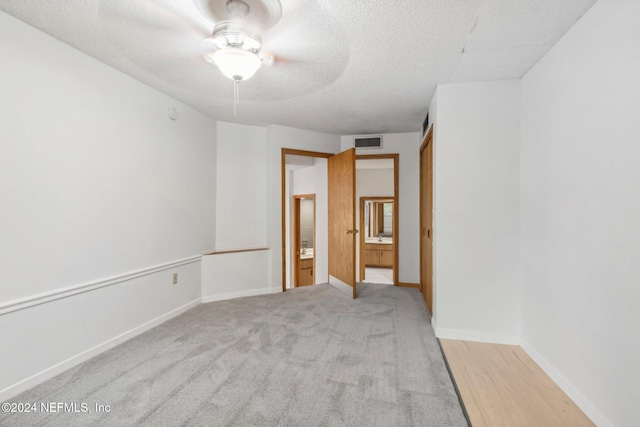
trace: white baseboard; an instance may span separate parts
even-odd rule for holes
[[[330,285],[350,298],[353,298],[353,294],[354,290],[353,287],[342,281],[330,275],[329,278],[329,285]],[[356,293],[357,291],[357,286],[356,288]]]
[[[202,297],[202,303],[214,302],[244,297],[271,294],[282,292],[282,288],[259,288],[261,289],[256,289],[244,291],[213,295],[205,296]]]
[[[599,427],[613,427],[613,425],[597,408],[591,401],[587,398],[568,380],[546,359],[539,353],[526,341],[521,338],[520,346],[560,388],[566,395],[570,397],[579,408]]]
[[[201,303],[201,299],[197,299],[160,316],[104,342],[55,365],[48,368],[0,391],[0,402],[3,402],[69,369],[95,356],[116,346],[161,324],[168,320],[181,314],[197,306]]]
[[[432,320],[433,325],[436,337],[443,339],[449,339],[470,341],[492,343],[498,344],[517,345],[521,344],[518,336],[513,336],[505,334],[485,333],[440,328],[436,327],[435,322]]]

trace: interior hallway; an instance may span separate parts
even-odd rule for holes
[[[393,269],[387,268],[380,268],[366,267],[365,272],[365,283],[371,283],[382,284],[393,285]]]

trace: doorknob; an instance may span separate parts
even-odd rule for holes
[[[360,231],[356,229],[347,229],[346,232],[348,234],[356,234]]]

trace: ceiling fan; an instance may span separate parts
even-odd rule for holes
[[[104,52],[106,58],[115,57],[134,70],[139,78],[164,84],[161,90],[190,99],[196,105],[228,105],[219,101],[226,91],[218,81],[230,79],[237,91],[237,84],[251,78],[256,80],[245,96],[252,106],[262,102],[286,103],[301,96],[310,96],[323,90],[339,78],[349,63],[350,40],[341,22],[329,12],[324,2],[304,2],[300,0],[193,0],[189,2],[178,2],[171,0],[111,0],[97,2],[97,12],[101,18],[99,35],[110,46]],[[229,57],[232,63],[248,64],[246,68],[210,70],[211,64],[217,68]],[[196,92],[190,91],[196,83],[202,84]],[[182,85],[185,75],[189,76],[189,85]],[[270,65],[274,67],[268,70],[259,70]]]
[[[274,61],[274,55],[262,51],[262,32],[272,27],[280,20],[282,13],[282,8],[279,0],[194,0],[194,4],[203,16],[214,23],[212,34],[206,41],[214,50],[205,55],[205,60],[217,66],[224,75],[234,81],[234,115],[236,114],[239,97],[239,82],[251,78],[263,64],[272,65]]]

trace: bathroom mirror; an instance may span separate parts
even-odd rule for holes
[[[372,237],[384,237],[388,238],[393,237],[393,201],[382,201],[366,200],[364,206],[364,228],[365,238]]]
[[[313,249],[314,245],[314,200],[306,198],[300,200],[300,245],[301,253],[307,252],[309,249]]]

